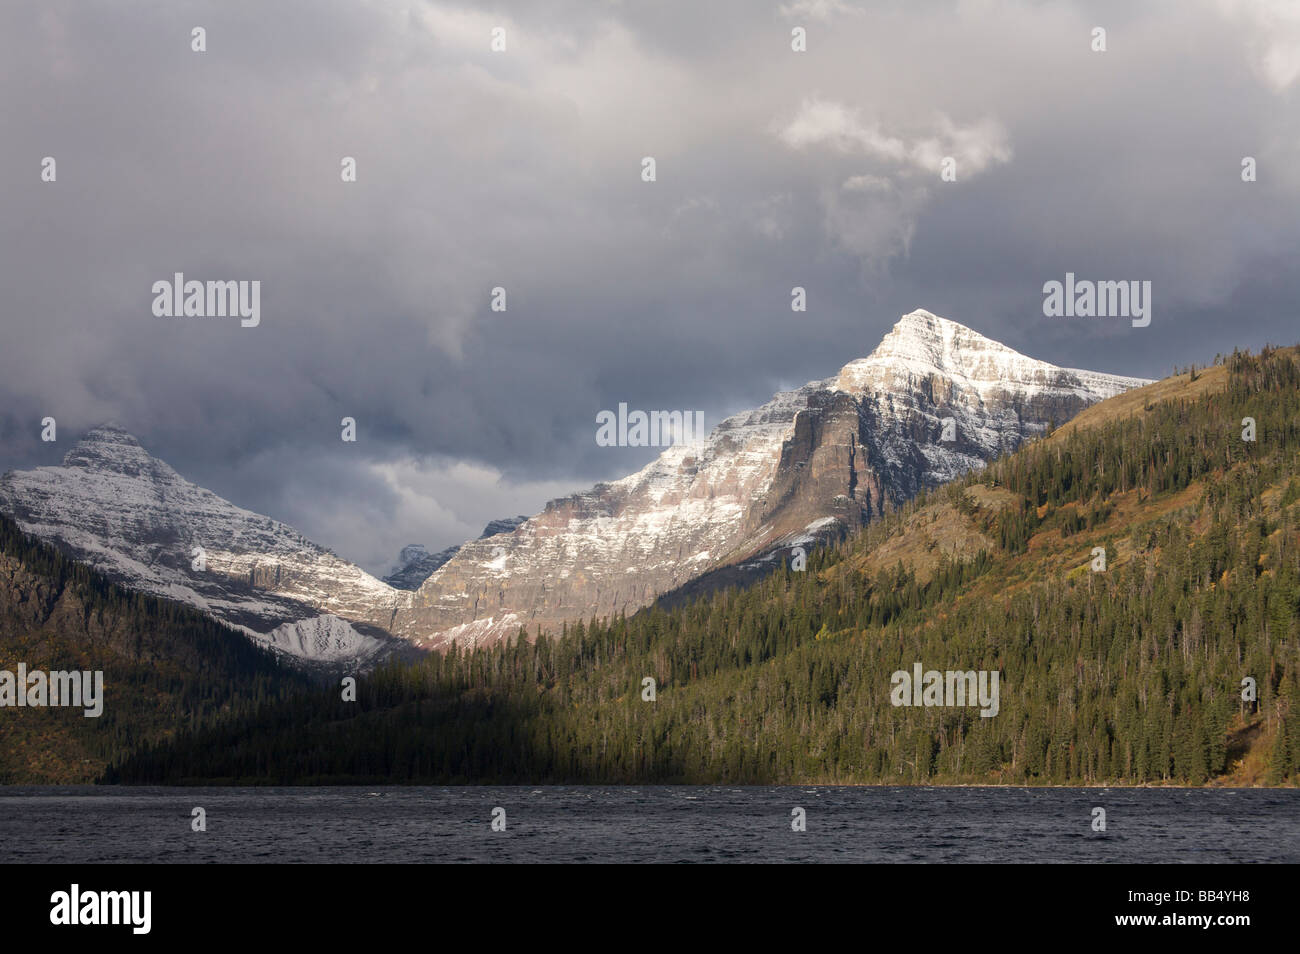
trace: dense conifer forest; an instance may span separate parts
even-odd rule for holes
[[[0,669],[14,674],[20,662],[30,670],[104,671],[104,702],[102,715],[88,719],[80,708],[6,708],[0,712],[0,784],[91,782],[110,764],[126,758],[143,743],[163,740],[179,730],[195,730],[307,689],[311,684],[305,677],[282,667],[271,654],[189,607],[119,588],[93,570],[62,555],[57,549],[24,535],[10,518],[0,515]]]
[[[504,645],[436,654],[416,664],[388,666],[360,680],[356,701],[344,701],[339,686],[265,696],[213,720],[224,699],[203,683],[179,699],[198,702],[202,717],[181,716],[175,734],[116,738],[104,781],[138,783],[560,783],[709,783],[1296,784],[1300,777],[1300,467],[1300,368],[1293,348],[1235,355],[1199,373],[1221,379],[1213,389],[1185,374],[1186,392],[1037,440],[968,478],[925,495],[837,545],[813,552],[803,573],[784,567],[748,590],[722,590],[673,609],[651,608],[629,617],[576,623],[554,637],[524,632]],[[898,707],[891,704],[891,674],[919,663],[932,670],[997,670],[1001,703],[996,717],[982,718],[977,707]],[[1255,441],[1243,439],[1246,417],[1255,421]],[[1256,698],[1242,698],[1247,678],[1255,680]],[[1095,571],[1096,548],[1104,548],[1106,568]]]

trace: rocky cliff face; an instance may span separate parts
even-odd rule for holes
[[[270,646],[295,657],[324,663],[372,657],[392,647],[387,633],[404,595],[281,523],[239,507],[181,477],[167,464],[149,455],[129,432],[108,424],[91,430],[65,456],[61,466],[9,473],[0,478],[0,507],[26,532],[53,543],[70,556],[135,589],[197,607]]]
[[[466,545],[424,583],[397,618],[395,632],[421,646],[496,639],[522,626],[554,629],[564,620],[632,611],[709,571],[857,527],[916,494],[978,467],[1094,403],[1147,381],[1058,367],[1028,358],[955,322],[919,310],[903,317],[870,356],[849,363],[834,377],[779,394],[761,408],[724,420],[701,446],[673,446],[638,474],[553,503],[511,533]]]
[[[397,565],[382,581],[398,589],[415,590],[434,572],[450,560],[462,548],[459,544],[435,553],[429,553],[425,545],[413,544],[402,548]],[[479,539],[510,532],[527,520],[527,516],[521,515],[516,517],[492,520],[486,526]]]
[[[723,421],[699,444],[672,446],[638,473],[550,503],[535,517],[491,523],[481,538],[437,555],[408,547],[396,573],[381,582],[269,517],[246,511],[180,477],[117,427],[94,428],[57,466],[7,474],[0,481],[0,507],[24,528],[128,586],[197,606],[289,656],[323,662],[371,658],[393,651],[393,635],[420,649],[489,641],[526,627],[556,629],[563,621],[633,611],[709,572],[773,557],[789,547],[854,529],[926,488],[964,474],[1094,403],[1147,381],[1059,367],[1025,357],[954,322],[918,310],[902,318],[868,357],[852,361],[831,378],[775,395],[767,404]],[[192,568],[195,547],[205,550],[206,570]]]

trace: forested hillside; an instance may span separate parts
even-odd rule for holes
[[[83,783],[96,779],[110,762],[124,758],[142,743],[164,739],[181,729],[195,730],[287,693],[303,691],[309,684],[303,677],[281,667],[272,656],[231,630],[183,606],[120,589],[86,566],[69,560],[52,547],[25,536],[10,518],[0,515],[0,669],[15,674],[20,663],[31,670],[103,670],[103,714],[88,719],[81,708],[3,707],[0,711],[0,784]]]
[[[357,702],[344,702],[337,688],[263,706],[254,714],[146,746],[107,772],[106,780],[136,782],[232,781],[278,783],[327,781],[869,783],[1295,783],[1300,769],[1300,656],[1296,638],[1300,607],[1300,365],[1293,349],[1230,357],[1220,365],[1123,396],[1109,413],[1102,403],[1078,423],[888,516],[838,547],[814,552],[804,573],[784,569],[747,591],[727,590],[676,608],[573,626],[560,638],[520,638],[494,650],[452,651],[408,667],[389,667],[361,681]],[[1002,676],[999,714],[982,719],[977,708],[894,707],[890,674],[918,663],[935,670],[998,670]],[[1257,700],[1242,700],[1247,676],[1257,682]],[[656,680],[655,701],[642,698],[645,678]],[[1243,439],[1244,418],[1255,420],[1255,441]],[[1105,548],[1106,569],[1095,571],[1095,548]]]

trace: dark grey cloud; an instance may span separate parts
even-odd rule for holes
[[[1153,376],[1222,351],[1296,340],[1300,167],[1300,24],[1281,1],[1227,0],[1153,5],[1007,2],[849,4],[837,2],[362,4],[343,2],[6,5],[0,47],[7,79],[0,91],[0,277],[0,468],[56,461],[81,428],[115,418],[187,476],[252,509],[270,513],[376,571],[409,541],[440,547],[477,534],[488,518],[536,510],[547,497],[625,473],[647,461],[646,452],[596,447],[595,412],[618,405],[703,410],[709,422],[866,355],[901,313],[924,306],[1035,356],[1066,365]],[[1152,280],[1153,324],[1043,318],[1041,286],[1069,271],[1088,278]],[[179,271],[191,278],[261,280],[262,323],[154,318],[150,285]],[[940,182],[933,159],[957,154],[958,181]],[[59,419],[58,447],[38,442],[39,418]],[[809,313],[789,312],[791,286],[808,288]],[[343,415],[358,419],[358,443],[338,440]],[[358,182],[339,182],[341,157],[357,158]],[[790,51],[791,27],[807,28],[809,52]],[[207,28],[208,52],[190,52],[191,27]],[[39,161],[56,157],[58,182],[39,182]],[[657,158],[658,182],[639,181],[643,155]],[[1107,28],[1107,53],[1090,52],[1091,28]],[[490,52],[491,27],[506,27],[507,52]],[[495,285],[508,289],[508,312],[488,309]],[[1240,181],[1245,155],[1259,161],[1258,182]]]

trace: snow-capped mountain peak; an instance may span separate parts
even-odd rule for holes
[[[786,548],[854,529],[924,489],[962,475],[1105,398],[1148,382],[1141,379],[1059,367],[1028,357],[955,322],[920,309],[902,317],[868,356],[851,361],[832,377],[777,394],[761,407],[729,417],[697,444],[671,446],[637,473],[549,503],[539,515],[489,523],[482,537],[435,554],[409,546],[391,577],[381,581],[269,517],[252,513],[184,479],[119,426],[94,427],[65,457],[62,465],[6,474],[0,481],[0,509],[14,517],[23,530],[49,541],[128,586],[196,606],[281,652],[313,661],[343,663],[393,651],[395,635],[420,648],[437,648],[453,641],[476,645],[526,628],[556,630],[565,621],[634,611],[710,572],[771,563]]]
[[[869,356],[847,363],[836,378],[836,387],[853,393],[880,387],[908,387],[935,375],[950,379],[955,387],[988,396],[1016,387],[1029,393],[1048,388],[1067,389],[1093,401],[1145,384],[1147,380],[1060,367],[1026,356],[959,323],[919,309],[902,316]]]
[[[1148,382],[1140,379],[1061,368],[1025,356],[954,321],[918,309],[902,317],[869,356],[848,363],[836,376],[776,395],[762,407],[727,418],[699,445],[674,445],[637,473],[555,502],[515,531],[466,545],[421,585],[408,611],[398,615],[398,631],[422,645],[438,646],[450,639],[482,640],[512,633],[521,625],[554,629],[562,620],[632,611],[703,575],[779,549],[857,527],[917,493],[978,467],[1095,402]]]
[[[89,430],[64,457],[62,465],[7,473],[0,480],[0,509],[12,516],[24,531],[60,546],[66,553],[131,588],[194,606],[277,650],[319,663],[372,655],[385,647],[380,637],[391,625],[396,608],[408,598],[282,523],[244,509],[181,477],[171,466],[149,454],[135,437],[117,425],[102,425]],[[330,639],[297,639],[280,627],[318,618],[323,612],[340,618],[329,623]]]
[[[159,480],[169,480],[177,476],[174,470],[164,462],[151,456],[133,435],[113,422],[91,428],[65,455],[62,462],[63,467],[77,467],[93,472],[108,472],[131,476],[149,475]]]

